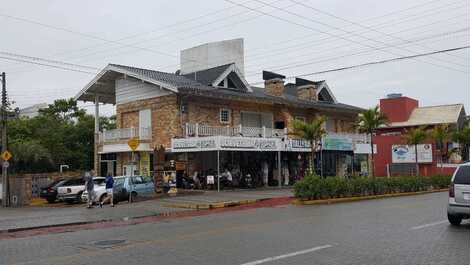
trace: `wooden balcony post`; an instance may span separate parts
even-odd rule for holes
[[[185,123],[185,138],[188,138],[189,133],[188,132],[189,128],[189,124],[187,123]]]
[[[242,136],[243,135],[242,128],[242,124],[239,124],[239,136]]]
[[[196,123],[195,128],[195,136],[198,137],[199,135],[199,123]]]
[[[266,128],[264,125],[262,128],[262,131],[263,129],[262,134],[263,138],[266,138]]]

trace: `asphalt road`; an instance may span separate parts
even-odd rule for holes
[[[0,241],[0,264],[108,264],[112,265],[125,264],[232,264],[236,265],[275,264],[464,264],[470,264],[470,223],[466,222],[459,228],[449,226],[446,220],[445,211],[447,193],[435,193],[426,195],[320,206],[293,206],[289,205],[230,212],[130,226],[45,235],[19,239]]]

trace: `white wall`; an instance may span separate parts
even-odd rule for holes
[[[116,91],[116,104],[128,103],[133,101],[151,98],[167,95],[172,92],[162,89],[155,85],[146,83],[135,79],[127,79],[118,79],[115,81]]]
[[[198,46],[181,51],[180,58],[180,62],[181,74],[190,73],[230,63],[235,63],[240,72],[244,75],[244,48],[243,39],[236,39],[232,40],[229,40],[217,42],[209,43]]]

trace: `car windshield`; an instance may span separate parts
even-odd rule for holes
[[[123,185],[124,184],[125,178],[115,178],[114,184],[115,186],[119,185]]]
[[[105,179],[101,178],[97,178],[99,179],[93,179],[94,184],[99,185],[103,185],[105,183]]]
[[[56,188],[63,185],[63,184],[67,182],[66,180],[59,180],[55,182],[50,185],[52,187]]]
[[[460,166],[458,170],[455,175],[454,182],[454,184],[469,184],[470,186],[470,166]]]

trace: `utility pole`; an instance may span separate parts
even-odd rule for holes
[[[2,74],[2,102],[1,109],[2,135],[1,142],[2,146],[1,150],[3,154],[7,149],[7,104],[6,81],[6,75],[4,71]],[[9,207],[9,182],[7,172],[7,167],[2,166],[2,203],[3,207]]]

